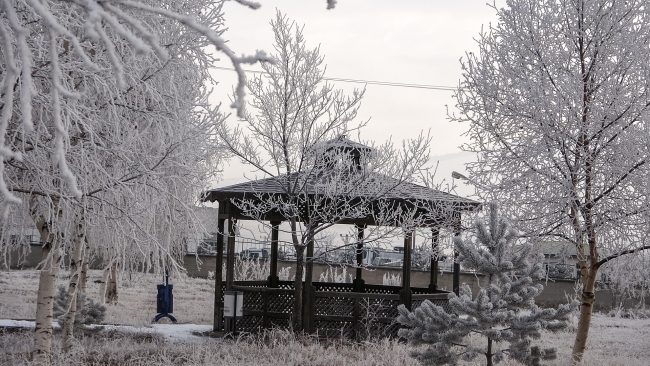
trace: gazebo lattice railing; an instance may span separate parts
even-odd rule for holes
[[[305,316],[313,319],[314,331],[319,337],[332,338],[342,337],[359,341],[372,338],[396,337],[399,326],[394,320],[398,315],[397,306],[402,303],[399,292],[403,289],[399,286],[365,285],[365,293],[355,293],[352,283],[313,282],[313,306],[309,309],[312,313]],[[238,320],[236,324],[238,332],[256,333],[263,329],[276,328],[291,328],[291,314],[294,298],[294,281],[279,281],[277,289],[267,287],[269,281],[236,281],[231,289],[244,292],[243,318]],[[448,292],[444,291],[429,294],[429,288],[412,288],[412,306],[417,307],[425,299],[444,307],[448,306]],[[220,325],[218,330],[224,330],[224,323],[222,319]],[[225,291],[225,281],[221,285]]]

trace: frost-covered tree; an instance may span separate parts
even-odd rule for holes
[[[107,67],[100,62],[108,64],[115,83],[107,83],[115,92],[128,90],[124,64],[121,55],[125,52],[132,54],[155,54],[162,62],[170,57],[167,46],[150,24],[155,19],[167,21],[165,26],[180,26],[187,30],[187,35],[203,37],[232,61],[240,80],[237,89],[237,97],[232,105],[243,114],[244,75],[240,65],[268,59],[262,51],[253,56],[236,57],[209,22],[202,22],[203,11],[188,13],[185,9],[191,9],[195,4],[166,8],[157,3],[153,5],[144,1],[115,1],[109,2],[85,1],[67,1],[7,0],[2,3],[0,34],[3,43],[2,62],[2,95],[3,107],[0,116],[0,175],[4,172],[5,162],[21,161],[23,152],[15,149],[14,140],[21,137],[10,134],[8,123],[18,121],[27,134],[38,126],[41,111],[33,110],[33,106],[45,102],[53,124],[54,151],[53,164],[58,170],[58,176],[67,187],[70,195],[79,198],[82,193],[75,176],[68,167],[65,151],[71,140],[71,127],[81,128],[75,124],[71,126],[69,112],[75,111],[73,102],[79,98],[84,86],[74,73],[65,75],[70,64],[74,65],[74,71],[93,73],[99,72],[103,80],[109,81],[100,72]],[[0,196],[5,210],[7,204],[18,203],[19,199],[10,192],[4,179],[0,176]],[[257,4],[241,0],[252,7]],[[206,10],[208,14],[213,15],[212,10]]]
[[[71,277],[69,297],[73,303],[88,252],[110,247],[115,250],[117,260],[139,256],[152,260],[157,267],[172,256],[175,235],[191,228],[192,215],[189,208],[214,171],[214,129],[222,118],[217,110],[209,107],[207,101],[209,76],[207,68],[215,59],[210,50],[213,45],[232,61],[240,80],[234,105],[241,113],[244,81],[241,65],[266,58],[262,51],[251,57],[238,57],[231,52],[220,35],[223,30],[220,2],[202,1],[68,1],[8,0],[0,3],[0,76],[0,196],[3,215],[11,205],[25,205],[41,235],[44,251],[37,303],[34,360],[47,364],[51,350],[54,283],[64,251],[70,254],[76,274]],[[69,316],[74,317],[74,306],[70,306]],[[106,235],[89,235],[95,231]]]
[[[258,219],[265,226],[264,216],[270,212],[281,215],[289,227],[287,233],[296,252],[295,298],[292,316],[294,330],[302,330],[303,277],[304,269],[303,255],[308,245],[321,233],[334,225],[369,216],[374,212],[383,212],[375,217],[376,222],[394,222],[400,210],[393,207],[382,210],[376,201],[401,184],[413,178],[428,161],[429,138],[424,136],[405,142],[400,149],[394,149],[390,142],[372,149],[351,141],[346,136],[362,127],[364,123],[353,124],[364,91],[355,90],[349,97],[324,81],[323,59],[318,48],[308,49],[301,29],[278,12],[276,20],[271,22],[275,36],[275,64],[263,63],[264,74],[248,80],[248,107],[237,127],[231,128],[224,124],[219,134],[230,153],[281,188],[283,196],[258,194],[254,199],[232,201],[246,216]],[[372,241],[372,234],[384,235],[392,230],[376,230],[366,233],[365,241]]]
[[[449,303],[450,311],[427,300],[418,308],[411,312],[402,305],[398,308],[400,315],[396,320],[407,327],[399,330],[399,336],[405,338],[413,345],[427,344],[427,350],[413,350],[412,355],[422,363],[439,365],[456,364],[459,360],[470,361],[481,355],[486,357],[487,365],[492,365],[507,357],[528,365],[539,365],[541,361],[556,358],[556,349],[544,349],[533,344],[533,340],[541,338],[541,330],[556,331],[566,328],[569,314],[578,303],[560,305],[558,309],[543,309],[535,305],[534,298],[540,294],[543,288],[542,284],[533,284],[533,280],[543,279],[542,257],[533,257],[534,263],[529,262],[532,245],[516,243],[519,236],[498,213],[496,204],[490,204],[489,224],[477,219],[475,226],[476,244],[458,237],[454,239],[455,247],[459,254],[458,260],[467,268],[476,270],[484,275],[483,286],[474,297],[468,285],[462,285],[459,296],[450,293]],[[478,344],[477,337],[486,339],[485,345]]]
[[[598,288],[610,291],[611,295],[611,307],[613,311],[618,311],[626,307],[634,304],[639,309],[646,310],[646,298],[650,292],[650,253],[645,251],[618,258],[605,264],[600,271],[600,280],[598,284]]]
[[[467,166],[481,199],[514,203],[503,207],[515,226],[526,235],[572,242],[577,249],[582,285],[580,318],[573,350],[573,360],[580,360],[586,349],[599,269],[607,262],[623,255],[649,248],[650,208],[649,151],[650,81],[650,11],[647,1],[565,0],[508,0],[504,8],[496,9],[499,21],[477,39],[479,53],[468,53],[462,63],[464,73],[456,96],[459,113],[451,116],[451,120],[468,123],[470,142],[463,149],[477,153],[477,161]]]

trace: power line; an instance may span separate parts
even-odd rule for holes
[[[392,82],[369,80],[349,79],[345,78],[323,77],[324,80],[344,82],[368,84],[375,85],[397,87],[411,88],[424,89],[434,90],[449,91],[455,91],[458,89],[456,87],[446,86],[442,86],[419,84],[415,84]],[[234,68],[222,67],[217,66],[213,66],[212,68],[222,70],[234,71]],[[243,70],[244,72],[248,73],[261,74],[265,73],[261,71],[249,70]]]

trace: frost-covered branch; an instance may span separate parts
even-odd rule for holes
[[[168,60],[170,56],[163,33],[151,25],[163,19],[184,27],[190,37],[202,37],[205,41],[202,47],[212,45],[230,59],[238,75],[237,97],[233,103],[239,114],[243,114],[245,75],[240,65],[272,60],[261,51],[251,56],[236,56],[225,43],[214,20],[212,6],[195,13],[186,11],[191,7],[162,6],[158,3],[143,1],[121,1],[71,0],[67,1],[3,0],[0,30],[3,46],[2,112],[0,122],[0,130],[3,134],[0,140],[0,193],[4,204],[18,204],[18,198],[7,189],[4,164],[7,159],[20,160],[24,147],[15,146],[8,138],[24,137],[10,133],[9,124],[20,120],[20,128],[28,134],[43,122],[43,111],[53,123],[55,143],[52,152],[52,158],[72,195],[79,197],[82,191],[77,182],[79,177],[69,168],[68,154],[69,144],[78,128],[75,111],[86,113],[76,109],[80,94],[87,92],[82,74],[102,72],[105,87],[115,87],[112,99],[126,89],[131,90],[129,71],[125,69],[124,53],[131,49],[141,58],[152,52],[161,60]],[[259,7],[248,1],[240,2],[251,8]],[[39,106],[37,110],[32,109],[36,102]],[[110,72],[106,73],[106,66],[110,66]],[[20,96],[17,104],[14,96]]]
[[[615,259],[628,254],[632,254],[640,252],[646,250],[650,250],[650,245],[646,245],[641,247],[630,249],[611,255],[608,256],[602,259],[596,263],[596,266],[599,267],[608,262]]]

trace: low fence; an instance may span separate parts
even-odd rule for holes
[[[392,337],[396,339],[399,326],[395,319],[398,315],[397,307],[402,302],[399,293],[402,287],[394,286],[366,285],[363,293],[353,292],[353,285],[345,283],[314,282],[311,291],[306,289],[305,296],[310,296],[314,307],[307,307],[303,310],[308,312],[305,316],[313,326],[312,331],[320,337],[329,338],[344,338],[358,340]],[[239,281],[234,284],[233,289],[244,293],[243,318],[236,321],[237,331],[254,333],[274,327],[287,328],[291,327],[291,315],[295,301],[293,281],[280,281],[278,288],[267,288],[268,281]],[[444,307],[448,307],[447,292],[428,293],[429,288],[412,288],[412,307],[418,307],[425,299]]]
[[[538,281],[545,287],[540,296],[535,299],[537,303],[546,306],[555,306],[566,302],[566,296],[575,294],[575,279],[554,279],[550,277],[548,281]],[[0,268],[4,268],[6,263],[11,269],[35,268],[42,259],[41,245],[31,245],[30,250],[26,255],[22,256],[15,252],[9,253],[8,258],[0,264]],[[216,256],[205,256],[185,255],[183,264],[188,274],[193,277],[208,277],[208,273],[215,270]],[[369,267],[362,270],[363,277],[367,285],[377,284],[382,285],[383,275],[401,275],[401,268],[381,267]],[[608,310],[612,307],[613,298],[611,290],[596,290],[596,310]],[[460,272],[460,283],[469,285],[474,293],[478,291],[482,275],[478,274]],[[421,287],[428,286],[429,272],[420,270],[411,270],[411,285]],[[443,272],[438,277],[438,289],[452,289],[452,275],[448,272]],[[329,264],[315,263],[313,281],[318,281],[320,274],[330,268]],[[289,268],[290,277],[295,273],[295,261],[279,261],[278,268]],[[624,307],[635,307],[641,299],[629,299],[624,302]],[[91,268],[101,269],[101,260],[95,258],[91,264]],[[646,303],[650,303],[650,296],[646,299]],[[69,262],[67,256],[63,263]]]

